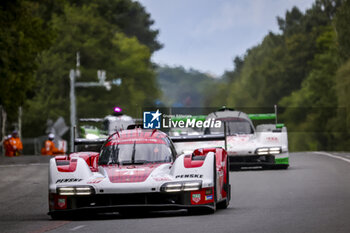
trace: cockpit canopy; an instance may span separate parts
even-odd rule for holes
[[[218,118],[215,120],[220,120],[226,124],[221,124],[221,128],[208,128],[205,130],[205,134],[220,134],[224,133],[224,125],[226,125],[226,131],[227,135],[246,134],[253,134],[254,130],[250,122],[247,120],[243,118]]]
[[[99,165],[108,165],[112,164],[125,165],[135,164],[158,163],[170,163],[174,161],[176,157],[176,151],[170,139],[164,133],[153,131],[155,132],[138,129],[126,130],[115,134],[110,137],[102,148],[100,154],[99,161]]]
[[[130,144],[117,144],[103,147],[100,154],[99,163],[101,165],[117,164],[122,165],[138,164],[153,163],[164,163],[173,162],[175,157],[172,152],[171,148],[165,144],[153,143],[139,143],[135,141],[134,143]]]
[[[254,134],[255,131],[254,126],[248,115],[240,111],[233,111],[229,109],[226,109],[226,110],[214,112],[208,115],[207,118],[208,119],[210,118],[221,121],[226,124],[221,124],[221,128],[206,128],[204,132],[206,133],[204,134],[219,134],[224,133],[224,125],[226,125],[226,132],[228,135],[247,134]]]

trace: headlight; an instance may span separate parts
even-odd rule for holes
[[[60,195],[89,195],[94,194],[94,189],[90,186],[78,186],[76,187],[58,187],[57,189],[57,193]]]
[[[190,191],[195,191],[201,189],[202,185],[202,181],[188,181],[184,182],[174,182],[166,183],[161,186],[161,191],[166,192],[171,192]]]
[[[281,148],[279,147],[273,147],[269,148],[270,155],[271,154],[277,154],[281,153]]]
[[[199,190],[201,187],[201,182],[199,181],[196,181],[192,182],[187,182],[183,183],[183,190],[186,191],[192,191]]]
[[[182,190],[182,184],[180,183],[168,183],[166,184],[161,187],[162,191],[169,192],[178,192]]]
[[[264,148],[259,148],[256,150],[256,154],[261,155],[276,154],[280,154],[282,152],[281,147],[266,147]]]

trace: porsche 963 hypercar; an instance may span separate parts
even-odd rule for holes
[[[185,209],[192,211],[201,211],[212,213],[218,208],[225,208],[229,205],[230,197],[230,191],[228,157],[226,151],[221,147],[205,148],[199,148],[188,154],[177,155],[173,143],[187,141],[224,140],[224,135],[176,137],[171,138],[161,131],[141,129],[137,128],[118,132],[110,136],[105,141],[99,140],[75,139],[76,144],[94,144],[103,143],[100,152],[78,152],[72,153],[68,156],[57,156],[50,160],[49,177],[49,214],[53,218],[59,218],[68,213],[107,212],[125,212],[140,209],[144,210]]]

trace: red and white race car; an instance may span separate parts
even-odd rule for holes
[[[79,152],[73,153],[68,156],[57,156],[50,160],[49,179],[49,214],[53,218],[67,217],[66,213],[87,212],[118,212],[123,213],[141,209],[146,210],[185,209],[190,211],[212,213],[218,208],[225,208],[229,205],[230,197],[230,191],[228,157],[226,151],[222,148],[211,148],[195,149],[193,153],[178,155],[175,150],[173,143],[187,141],[224,140],[224,135],[206,136],[170,137],[161,131],[136,128],[115,133],[105,140],[100,152]],[[81,139],[76,140],[76,144],[91,144],[104,142],[100,139],[94,141]]]

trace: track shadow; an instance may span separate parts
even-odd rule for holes
[[[230,168],[230,172],[236,172],[253,171],[284,171],[291,169],[295,170],[295,167],[293,167],[289,166],[286,170],[286,168],[280,168],[266,167],[257,166],[253,167],[238,167]]]
[[[58,220],[82,221],[101,220],[136,219],[160,218],[177,217],[192,216],[211,215],[206,212],[199,211],[191,212],[184,209],[178,210],[156,211],[147,211],[149,212],[141,211],[127,212],[121,213],[117,212],[107,213],[92,213],[80,215],[67,215],[64,217],[56,220]],[[226,209],[219,209],[213,214],[219,214],[227,211],[231,211],[235,208],[230,207]]]
[[[185,210],[173,210],[171,211],[155,211],[145,212],[141,211],[127,212],[121,213],[117,212],[107,213],[93,213],[78,215],[68,215],[59,219],[60,220],[82,221],[101,220],[107,220],[128,219],[136,219],[157,218],[172,217],[187,216],[188,212]]]

